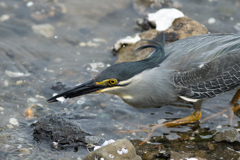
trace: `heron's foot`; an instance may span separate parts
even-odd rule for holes
[[[161,127],[169,127],[185,124],[192,123],[197,121],[201,118],[201,114],[202,115],[200,111],[196,111],[194,112],[190,115],[184,118],[179,119],[177,120],[171,121],[161,124],[152,125],[147,127],[144,127],[140,125],[140,128],[143,128],[141,129],[126,131],[116,131],[114,132],[121,133],[133,133],[139,131],[149,132],[148,133],[147,137],[138,145],[142,145],[143,144],[148,140],[155,130]]]
[[[237,103],[234,104],[234,105],[230,103],[229,106],[229,108],[227,108],[217,113],[205,118],[206,119],[201,120],[200,124],[201,123],[205,122],[205,121],[215,117],[224,113],[225,112],[229,111],[229,125],[232,125],[233,117],[234,112],[238,111],[240,109],[240,105]]]
[[[222,114],[227,111],[229,110],[227,109],[225,109],[217,113],[203,119],[203,121],[202,119],[200,123],[202,123],[209,119],[210,119],[218,115]]]
[[[232,126],[233,116],[235,111],[236,113],[237,109],[238,111],[240,107],[238,103],[232,104],[230,102],[229,113],[229,125]]]
[[[143,132],[147,132],[148,134],[146,138],[138,145],[140,145],[144,144],[150,137],[156,129],[162,127],[166,127],[165,124],[160,124],[145,126],[146,125],[141,125],[131,124],[136,126],[140,129],[133,130],[123,131],[113,131],[116,133],[131,133],[140,132],[138,131]]]
[[[171,127],[180,125],[185,124],[192,123],[198,121],[201,117],[202,113],[201,115],[201,111],[196,111],[194,112],[190,115],[186,117],[172,121],[166,122],[162,124],[158,124],[153,126],[147,136],[139,145],[141,145],[145,143],[150,137],[155,130],[161,127]]]
[[[202,116],[201,111],[196,111],[194,112],[190,115],[186,117],[176,120],[164,123],[165,125],[165,126],[169,127],[176,126],[183,124],[193,123],[194,122],[198,121],[201,117]]]

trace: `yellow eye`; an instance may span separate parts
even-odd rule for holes
[[[117,83],[117,80],[115,79],[110,79],[109,81],[109,85],[113,85]]]

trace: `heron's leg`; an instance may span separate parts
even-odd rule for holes
[[[196,102],[193,105],[193,106],[195,110],[192,114],[186,117],[176,120],[164,123],[162,123],[166,125],[164,126],[170,127],[179,125],[184,124],[192,123],[198,121],[201,117],[202,114],[201,113],[202,100],[200,100]]]
[[[150,137],[154,131],[158,128],[166,126],[166,127],[170,127],[184,124],[192,123],[198,121],[201,117],[202,113],[201,115],[201,108],[203,100],[200,100],[194,103],[194,107],[195,111],[190,115],[186,117],[172,121],[166,122],[162,124],[158,124],[153,126],[147,136],[139,145],[141,145],[145,143]]]
[[[232,125],[233,115],[233,113],[237,111],[240,107],[238,103],[237,103],[240,97],[240,89],[238,89],[235,93],[231,101],[230,100],[229,115],[230,115],[229,118],[230,116],[229,120],[231,121],[229,121],[230,125]]]
[[[133,130],[131,131],[116,131],[114,132],[123,133],[131,133],[139,131],[144,131],[148,132],[148,134],[146,138],[138,145],[140,145],[144,144],[150,137],[155,130],[161,127],[170,127],[185,124],[192,123],[198,121],[201,117],[202,114],[201,113],[202,100],[200,100],[196,102],[195,101],[194,106],[195,112],[194,112],[190,115],[184,118],[179,119],[177,120],[171,121],[161,124],[152,125],[148,127],[141,127],[143,126],[139,127],[144,129]]]

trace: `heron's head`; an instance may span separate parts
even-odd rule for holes
[[[109,67],[104,70],[98,75],[96,77],[89,81],[79,85],[72,89],[63,93],[57,95],[48,100],[48,102],[56,102],[58,97],[71,98],[91,93],[108,93],[117,95],[122,94],[125,94],[120,92],[124,92],[128,85],[132,83],[139,83],[136,81],[131,80],[131,78],[137,75],[142,73],[144,71],[155,67],[159,65],[166,57],[164,54],[164,50],[163,46],[165,41],[160,44],[154,41],[152,41],[158,45],[149,45],[143,46],[136,50],[137,51],[141,50],[145,48],[151,47],[155,48],[155,49],[149,57],[145,59],[140,61],[130,62],[125,62],[113,65]]]

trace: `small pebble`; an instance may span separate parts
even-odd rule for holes
[[[31,97],[27,99],[28,101],[34,103],[38,101],[37,99],[33,98],[32,99]]]
[[[6,79],[4,82],[4,86],[6,87],[10,84],[9,83]]]
[[[9,122],[13,125],[17,125],[18,127],[19,124],[17,119],[15,118],[10,118]]]
[[[22,153],[29,154],[31,152],[26,148],[22,148],[18,150]]]
[[[219,129],[223,127],[222,126],[220,125],[215,128]]]
[[[22,145],[18,145],[17,147],[18,149],[22,148]]]
[[[10,77],[14,77],[12,78],[19,77],[27,76],[31,75],[28,73],[14,72],[6,70],[5,69],[5,73]]]
[[[211,18],[208,19],[208,23],[210,24],[214,24],[216,21],[216,19],[211,17]]]
[[[196,138],[194,137],[190,137],[190,140],[194,140]]]
[[[94,38],[93,41],[96,42],[108,42],[104,39],[98,38]]]
[[[161,124],[167,121],[166,119],[160,119],[156,122],[159,124]]]
[[[22,80],[18,80],[18,82],[17,80],[15,84],[17,85],[21,85],[25,82]]]
[[[209,142],[208,141],[207,145],[210,150],[214,150],[214,145]]]
[[[226,118],[228,118],[228,115],[224,114],[222,116]]]
[[[28,7],[34,6],[32,5],[35,4],[31,1],[30,1],[25,5]]]
[[[52,142],[54,147],[57,148],[58,148],[58,142]]]
[[[3,111],[5,109],[2,107],[0,107],[0,111]]]
[[[7,127],[10,129],[15,128],[13,126],[8,124]]]
[[[1,22],[8,20],[10,17],[11,16],[5,14],[1,16],[0,19]]]

